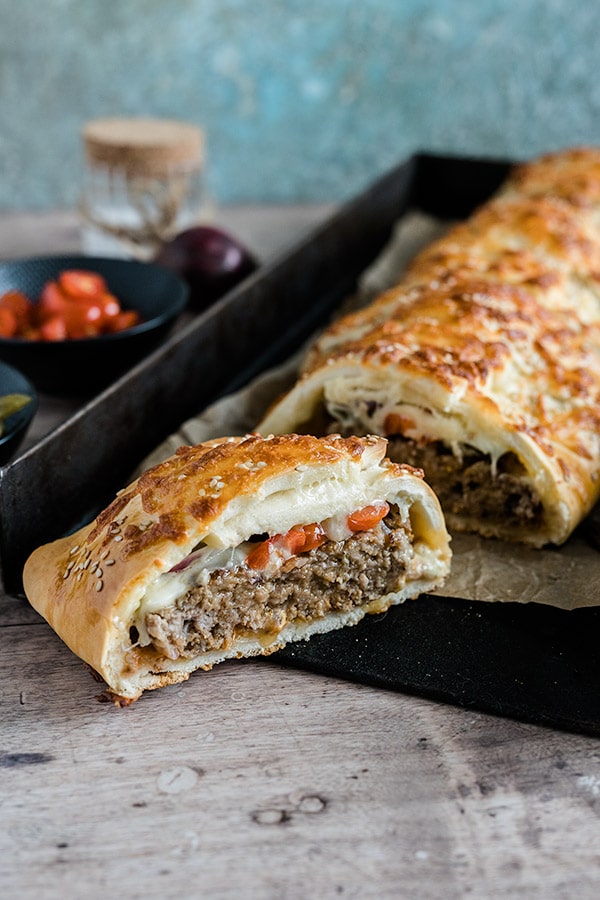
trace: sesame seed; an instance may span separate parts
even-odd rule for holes
[[[70,550],[69,552],[71,556],[72,555],[77,552],[80,548],[80,545],[74,545]]]
[[[97,592],[101,591],[103,588],[103,584],[102,580],[98,580],[96,584],[95,588]]]
[[[111,559],[106,559],[105,564],[106,566],[110,566],[115,564],[115,561],[112,557]]]
[[[99,567],[98,567],[95,573],[96,577],[98,578],[102,578],[103,572],[101,568]]]
[[[98,567],[98,562],[96,561],[94,561],[91,566],[89,571],[93,573]]]
[[[84,562],[82,565],[83,570],[84,569],[86,569],[89,567],[90,561],[89,556]]]
[[[83,573],[84,572],[80,571],[77,576],[77,581],[80,581],[83,575]]]
[[[70,574],[70,570],[68,569],[64,572],[63,576],[63,580],[68,578]]]
[[[114,540],[117,542],[121,541],[123,540],[123,536],[121,534],[117,534],[114,536]]]
[[[101,553],[100,559],[104,560],[109,554],[109,550],[107,549],[106,548],[102,554]]]

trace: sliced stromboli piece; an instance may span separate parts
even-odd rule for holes
[[[290,435],[263,438],[250,435],[185,447],[126,487],[96,520],[73,535],[37,549],[25,564],[24,584],[27,597],[71,649],[104,678],[112,695],[124,702],[138,698],[142,691],[185,680],[191,672],[229,658],[270,653],[289,642],[356,622],[368,612],[378,612],[441,584],[450,567],[449,539],[439,504],[420,471],[385,460],[386,441],[378,437],[351,438]]]
[[[598,499],[600,484],[600,151],[575,149],[518,167],[495,198],[416,257],[402,281],[362,310],[338,320],[315,342],[296,386],[269,411],[257,429],[262,432],[302,431],[382,434],[390,438],[390,458],[420,466],[439,497],[450,528],[537,545],[563,543]]]

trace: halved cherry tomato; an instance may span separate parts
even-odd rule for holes
[[[53,281],[49,281],[43,287],[37,307],[36,314],[39,321],[42,322],[57,315],[61,315],[65,305],[66,299],[57,282]]]
[[[389,511],[389,504],[385,502],[375,505],[370,505],[356,511],[348,516],[347,523],[350,530],[354,532],[365,531],[369,530],[385,517]]]
[[[9,310],[14,314],[18,330],[26,326],[32,313],[33,305],[27,296],[20,291],[14,290],[9,290],[0,297],[0,308]]]
[[[107,333],[115,333],[137,325],[141,321],[138,313],[134,310],[125,310],[110,318],[106,321],[105,326]]]
[[[0,307],[0,337],[10,338],[15,336],[18,328],[16,315],[11,309]]]
[[[99,295],[107,292],[107,287],[105,279],[98,273],[85,270],[77,270],[74,269],[62,271],[59,275],[58,282],[63,292],[70,297],[77,299],[95,299]]]
[[[46,319],[40,327],[39,331],[39,335],[42,340],[51,341],[57,341],[64,340],[68,337],[66,324],[64,319],[59,315]]]
[[[64,320],[68,337],[73,339],[93,336],[99,334],[101,330],[102,312],[99,305],[93,304],[73,302],[66,300],[61,316]]]
[[[98,294],[94,299],[94,302],[100,306],[102,313],[102,317],[105,324],[117,316],[122,313],[121,307],[119,301],[111,294],[107,292]]]

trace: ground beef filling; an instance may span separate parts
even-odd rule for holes
[[[499,520],[508,528],[524,528],[538,527],[541,523],[543,510],[541,502],[529,483],[524,468],[514,454],[508,453],[499,458],[493,474],[490,457],[472,448],[465,448],[462,460],[456,457],[448,446],[439,441],[421,445],[413,441],[396,435],[389,439],[388,454],[392,460],[405,463],[422,468],[426,479],[437,494],[445,514],[457,523]]]
[[[385,520],[370,531],[358,533],[341,542],[328,541],[316,549],[287,560],[276,574],[270,576],[243,566],[231,570],[219,568],[212,573],[208,584],[194,586],[170,608],[146,615],[146,625],[154,647],[169,658],[190,657],[207,650],[225,648],[238,634],[276,635],[288,621],[299,620],[309,621],[320,618],[332,611],[344,612],[365,604],[399,588],[404,582],[407,565],[413,554],[412,535],[407,527],[401,525],[397,511],[393,508]]]

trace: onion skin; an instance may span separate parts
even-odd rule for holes
[[[181,232],[162,245],[154,260],[158,264],[174,272],[186,281],[190,289],[189,307],[199,310],[206,308],[238,284],[258,268],[258,262],[250,252],[237,239],[220,229],[210,226],[197,226]]]

